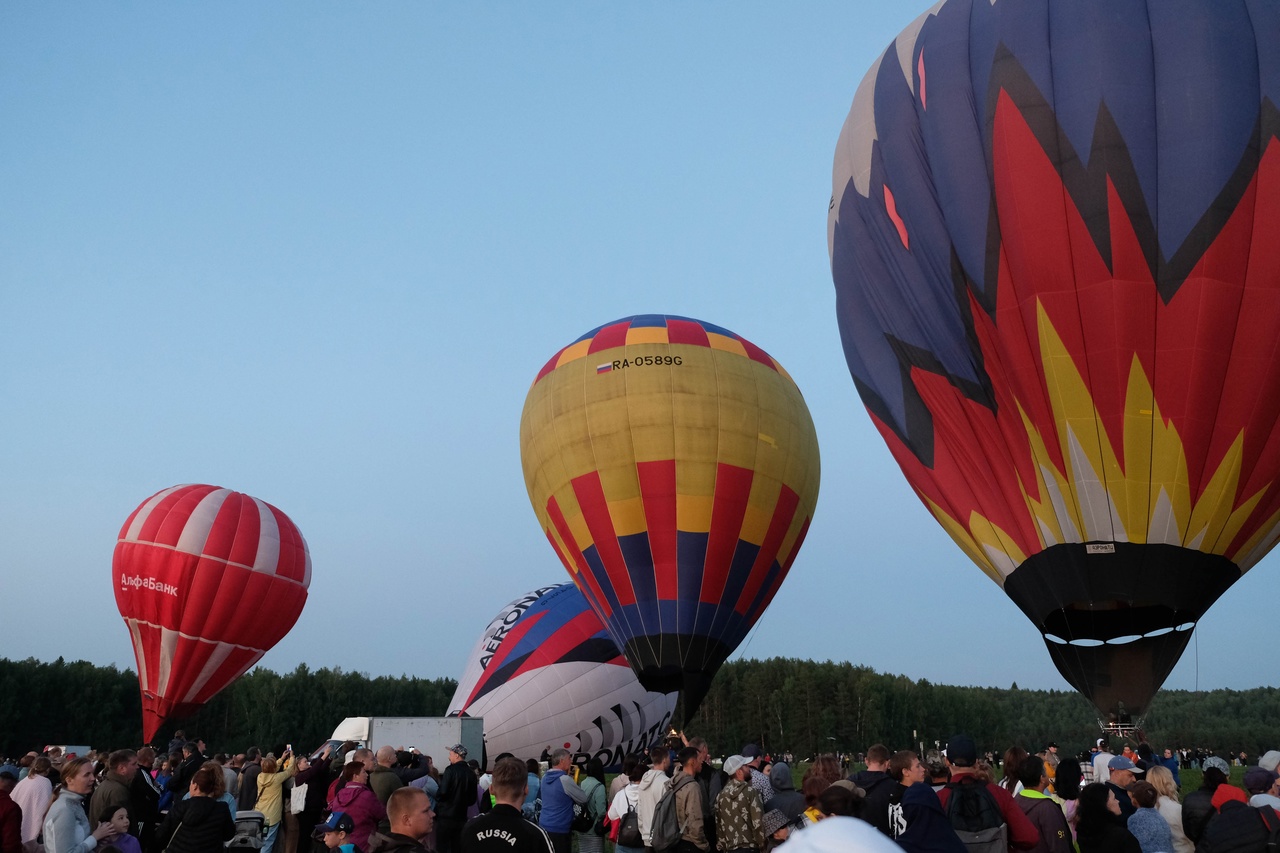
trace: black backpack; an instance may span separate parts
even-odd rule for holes
[[[977,853],[1008,853],[1008,828],[998,803],[985,784],[979,781],[969,782],[961,781],[946,784],[950,793],[947,805],[947,816],[957,835],[970,851]]]

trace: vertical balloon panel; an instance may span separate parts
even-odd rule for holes
[[[528,395],[521,423],[522,461],[531,502],[550,543],[647,688],[662,692],[684,689],[687,714],[696,710],[714,674],[771,601],[803,541],[818,494],[819,466],[816,434],[798,387],[767,353],[732,332],[697,320],[648,314],[596,328],[555,355],[540,372]]]

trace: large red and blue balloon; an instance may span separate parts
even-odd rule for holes
[[[891,43],[857,90],[835,157],[829,240],[839,324],[849,369],[867,410],[918,496],[952,537],[1040,629],[1059,671],[1106,714],[1141,714],[1177,660],[1197,620],[1227,588],[1271,549],[1280,533],[1280,298],[1280,112],[1280,5],[1262,0],[943,0]]]
[[[182,485],[160,491],[143,502],[124,522],[114,552],[112,567],[117,606],[129,630],[136,657],[142,701],[144,740],[150,741],[166,720],[190,715],[257,662],[294,625],[306,601],[312,566],[307,546],[297,526],[278,508],[245,494],[210,485]]]

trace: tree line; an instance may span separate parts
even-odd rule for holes
[[[1098,735],[1096,715],[1089,703],[1073,691],[948,686],[883,673],[852,664],[777,658],[729,662],[722,667],[701,707],[684,728],[707,738],[716,753],[728,754],[753,741],[774,752],[790,751],[803,758],[821,752],[859,752],[879,741],[893,748],[929,748],[962,730],[997,753],[1016,744],[1035,752],[1054,740],[1065,753],[1086,749]],[[204,739],[213,750],[232,751],[278,743],[321,744],[346,716],[443,716],[457,684],[453,679],[379,676],[301,665],[286,675],[259,667],[237,680],[193,716],[162,728],[156,745],[166,745],[177,727]],[[16,755],[51,744],[84,744],[103,749],[140,745],[141,704],[134,672],[76,661],[0,660],[0,754]],[[1154,745],[1203,747],[1227,756],[1243,750],[1255,757],[1267,749],[1280,748],[1280,722],[1273,714],[1280,692],[1271,687],[1242,691],[1160,691],[1146,717],[1146,731]]]

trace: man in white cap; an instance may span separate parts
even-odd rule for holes
[[[759,794],[750,784],[750,769],[747,759],[741,755],[734,755],[727,758],[722,768],[729,778],[715,800],[714,808],[718,849],[724,853],[760,851],[765,843],[765,835],[763,831],[763,809]]]
[[[1109,751],[1106,738],[1098,738],[1097,743],[1097,751],[1092,757],[1093,781],[1106,782],[1109,777],[1109,763],[1116,756]]]

